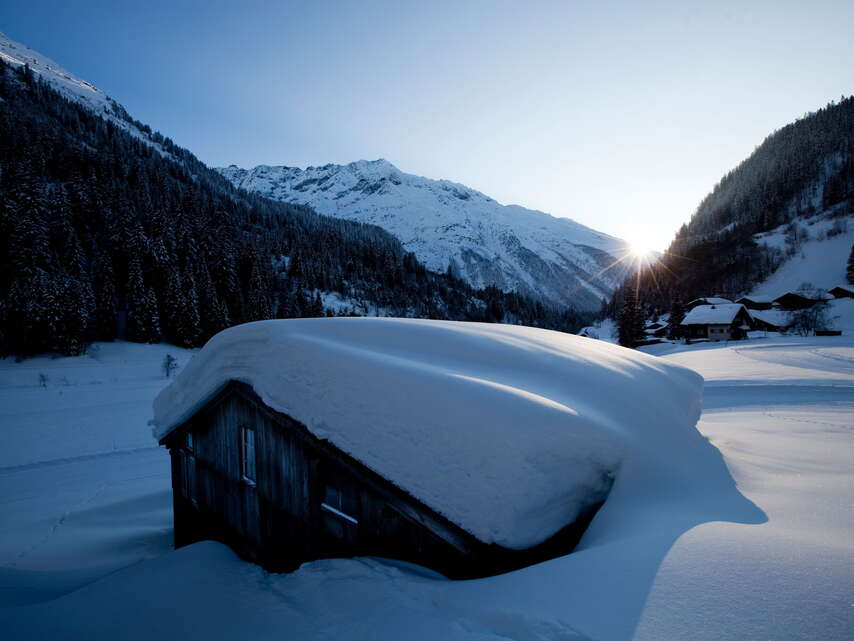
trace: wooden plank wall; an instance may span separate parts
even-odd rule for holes
[[[538,548],[527,551],[508,550],[483,543],[448,522],[360,464],[307,432],[303,426],[273,411],[236,384],[165,441],[172,455],[176,548],[205,538],[226,542],[244,558],[254,561],[273,571],[291,571],[305,561],[328,557],[375,556],[400,559],[431,567],[455,579],[494,574],[571,551],[598,507]],[[256,481],[254,485],[241,479],[240,452],[240,427],[246,425],[255,429]],[[327,484],[345,493],[346,513],[358,520],[358,525],[320,508]],[[182,456],[193,456],[195,472],[188,478]],[[193,431],[193,451],[188,453],[184,446],[186,430]]]

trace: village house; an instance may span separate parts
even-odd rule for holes
[[[784,332],[790,326],[792,321],[790,312],[779,309],[766,309],[764,310],[750,310],[750,314],[753,320],[753,329],[761,331]]]
[[[701,297],[688,302],[685,306],[686,311],[701,305],[712,305],[733,304],[731,300],[719,297]]]
[[[844,284],[842,285],[838,285],[827,292],[836,298],[854,298],[854,285]]]
[[[703,305],[696,306],[687,313],[681,325],[685,330],[685,336],[689,339],[707,339],[713,341],[737,340],[745,338],[747,332],[753,328],[753,320],[744,305],[735,303]]]
[[[803,292],[788,291],[774,299],[773,303],[782,310],[792,311],[810,308],[817,303],[832,300],[833,296],[829,294],[816,294],[808,295]]]
[[[578,396],[587,404],[598,389],[618,389],[622,368],[596,365],[600,351],[619,348],[543,330],[497,325],[382,319],[302,319],[253,323],[228,329],[211,340],[155,402],[155,434],[171,455],[175,547],[210,538],[227,543],[243,557],[274,571],[289,571],[312,559],[369,555],[401,559],[434,568],[452,578],[479,577],[507,571],[571,552],[609,492],[617,466],[607,447],[607,428],[595,418],[554,410]],[[542,377],[545,392],[569,395],[543,404],[541,395],[520,395],[507,386],[509,378],[527,372],[529,377]],[[483,383],[485,357],[501,382]],[[573,341],[570,350],[555,340]]]
[[[743,296],[734,302],[744,305],[748,310],[770,310],[773,305],[773,299],[769,296]]]

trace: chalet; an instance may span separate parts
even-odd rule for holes
[[[744,296],[735,301],[736,303],[744,305],[749,310],[771,310],[773,303],[773,299],[769,296]]]
[[[733,301],[724,298],[716,297],[701,297],[688,302],[685,306],[686,310],[690,310],[701,305],[715,305],[732,304]]]
[[[773,303],[781,309],[791,311],[809,308],[817,303],[832,300],[833,296],[826,294],[812,294],[808,295],[802,292],[797,292],[789,291],[774,299]]]
[[[750,310],[750,315],[753,320],[753,328],[761,331],[784,332],[791,324],[791,320],[789,312],[778,309],[768,309],[766,310]]]
[[[306,561],[326,557],[375,556],[395,558],[431,567],[453,578],[479,577],[507,571],[570,552],[607,496],[619,465],[617,423],[653,424],[685,398],[684,416],[691,417],[692,397],[673,392],[664,410],[656,404],[669,393],[667,373],[625,349],[556,332],[515,326],[394,319],[338,318],[267,321],[233,327],[213,337],[154,403],[154,433],[171,455],[175,547],[206,539],[224,541],[245,558],[274,571],[291,571]],[[637,369],[660,393],[627,411],[605,400],[596,412],[579,412],[568,408],[594,405],[602,390],[630,396],[637,385]]]
[[[660,338],[665,336],[667,332],[667,325],[659,321],[654,321],[656,322],[647,323],[644,330],[645,334],[653,337]]]
[[[850,285],[842,284],[844,285],[839,285],[829,290],[828,293],[832,295],[836,298],[854,298],[854,285]]]
[[[695,307],[688,312],[680,325],[685,328],[685,334],[688,339],[702,338],[714,341],[737,340],[746,337],[746,332],[753,328],[753,321],[747,310],[742,304],[730,303],[726,304],[702,305]]]

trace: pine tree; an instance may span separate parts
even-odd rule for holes
[[[626,347],[633,347],[643,338],[644,332],[644,321],[641,307],[634,288],[629,287],[626,292],[618,320],[619,344]]]
[[[849,284],[854,284],[854,245],[852,245],[851,252],[848,259],[846,271],[846,279]]]
[[[668,337],[672,339],[677,339],[682,337],[682,329],[681,324],[685,317],[685,311],[684,307],[680,301],[674,300],[671,306],[670,314],[668,324]]]
[[[128,273],[127,299],[128,313],[128,339],[135,342],[148,343],[154,343],[159,341],[161,332],[156,295],[151,287],[146,288],[143,278],[141,265],[138,258],[133,258],[129,266]]]
[[[320,292],[316,292],[308,311],[307,316],[314,318],[317,318],[325,316],[322,300],[319,293]]]

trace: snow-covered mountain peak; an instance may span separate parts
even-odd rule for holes
[[[16,42],[0,31],[0,56],[6,63],[16,67],[28,65],[35,75],[47,82],[68,99],[78,102],[96,111],[110,111],[110,103],[115,102],[102,91],[90,83],[75,76],[50,59],[18,42]]]
[[[623,277],[625,270],[612,267],[617,258],[627,254],[625,242],[586,227],[574,221],[514,205],[505,206],[479,191],[449,180],[435,180],[403,172],[384,158],[304,168],[262,165],[246,170],[233,165],[217,170],[235,185],[276,200],[309,205],[321,214],[378,225],[392,233],[430,269],[444,271],[449,268],[478,288],[492,284],[506,290],[516,290],[552,303],[584,309],[596,309]]]
[[[0,31],[0,59],[13,67],[20,67],[27,65],[34,75],[47,83],[64,97],[83,106],[153,147],[163,154],[168,156],[161,145],[154,137],[150,129],[133,120],[128,114],[124,107],[100,89],[89,82],[80,78],[68,71],[49,58],[12,39]]]

